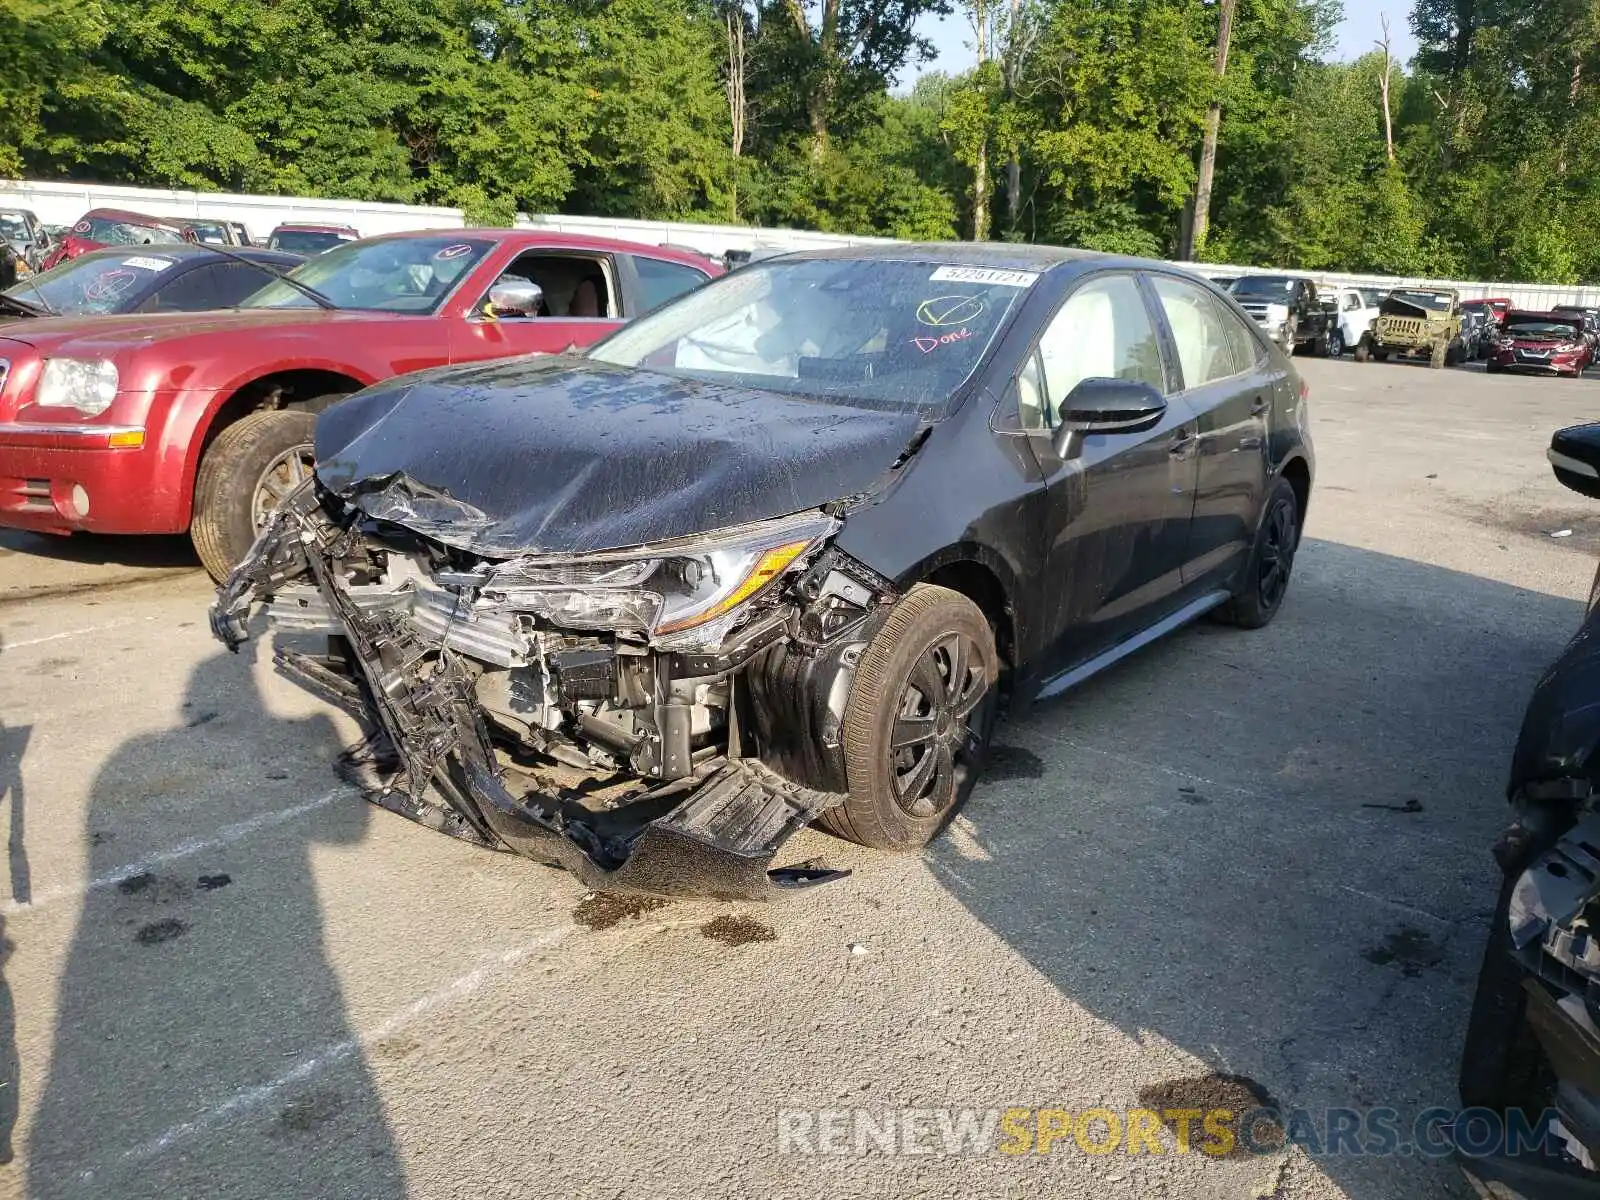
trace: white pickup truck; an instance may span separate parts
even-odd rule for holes
[[[1319,286],[1319,293],[1325,302],[1331,302],[1335,307],[1337,317],[1336,328],[1329,331],[1327,352],[1330,357],[1337,357],[1356,345],[1378,314],[1378,306],[1385,293],[1383,289],[1328,284]]]

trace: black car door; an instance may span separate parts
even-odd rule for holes
[[[1162,418],[1141,431],[1073,434],[1060,455],[1051,436],[1064,402],[1076,383],[1095,377],[1145,381],[1164,393],[1170,391],[1156,321],[1134,273],[1110,272],[1089,276],[1067,295],[1039,336],[1018,377],[1020,417],[1045,480],[1042,558],[1045,577],[1034,591],[1043,610],[1037,615],[1049,643],[1039,675],[1056,678],[1050,691],[1072,682],[1072,672],[1158,623],[1181,603],[1182,567],[1194,499],[1196,429],[1193,415],[1183,397],[1172,397]]]
[[[1156,296],[1181,377],[1179,393],[1196,416],[1198,425],[1198,476],[1184,565],[1184,589],[1191,596],[1227,585],[1250,549],[1263,500],[1268,462],[1268,423],[1276,393],[1287,381],[1287,368],[1267,349],[1241,319],[1202,285],[1175,275],[1152,273],[1148,277]]]

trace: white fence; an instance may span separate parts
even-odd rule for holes
[[[465,225],[460,209],[295,197],[227,194],[72,183],[0,180],[0,207],[31,208],[45,223],[70,224],[92,207],[116,207],[165,216],[198,217],[243,221],[254,236],[263,236],[280,222],[353,224],[364,236],[420,228],[456,228]],[[894,239],[849,236],[800,230],[559,215],[518,215],[517,227],[611,237],[641,243],[687,246],[715,256],[729,250],[786,251],[889,242]],[[1571,287],[1510,282],[1459,281],[1303,271],[1323,284],[1388,288],[1413,285],[1454,287],[1465,297],[1507,297],[1518,307],[1543,310],[1560,303],[1600,304],[1600,286]],[[1208,276],[1263,273],[1266,269],[1206,263],[1179,263],[1186,268]]]
[[[0,180],[0,206],[30,209],[46,224],[71,225],[89,209],[100,207],[119,208],[157,216],[243,221],[253,237],[264,238],[277,224],[289,222],[353,225],[363,236],[421,228],[459,228],[465,223],[460,209],[297,197],[244,195],[70,183]]]

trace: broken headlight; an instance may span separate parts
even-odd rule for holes
[[[471,573],[440,578],[440,583],[476,589],[480,603],[531,613],[565,628],[640,633],[679,648],[717,643],[743,617],[743,607],[814,549],[839,526],[836,520],[814,511],[647,546],[575,556],[531,556],[490,565]]]

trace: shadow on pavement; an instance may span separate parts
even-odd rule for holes
[[[1581,604],[1394,557],[1308,539],[1279,621],[1258,633],[1201,624],[999,730],[1001,778],[980,786],[964,816],[974,838],[943,837],[928,852],[934,873],[958,900],[1074,1002],[1146,1047],[1150,1078],[1107,1080],[1107,1104],[1137,1107],[1145,1097],[1206,1090],[1194,1076],[1238,1076],[1289,1108],[1394,1106],[1406,1142],[1419,1109],[1455,1104],[1458,1057],[1497,879],[1487,848],[1507,818],[1503,784],[1523,706],[1536,678],[1580,623]],[[1357,1200],[1467,1195],[1454,1168],[1407,1157],[1322,1157],[1316,1166]],[[1038,1097],[1034,1104],[1088,1104],[1090,1098]],[[1099,1160],[1108,1172],[1134,1161],[1121,1156]],[[1198,1062],[1175,1071],[1173,1050]]]
[[[189,537],[181,535],[159,536],[115,536],[82,533],[64,537],[13,530],[0,530],[0,554],[17,553],[65,562],[147,568],[196,568],[199,562]]]
[[[315,845],[357,842],[366,830],[368,806],[351,799],[274,826],[273,833],[189,855],[86,895],[61,978],[49,1071],[26,1145],[27,1195],[42,1200],[67,1197],[167,1200],[173,1197],[400,1197],[406,1193],[403,1169],[324,945],[319,899],[309,860]],[[188,683],[185,727],[131,739],[108,759],[93,785],[85,834],[91,879],[114,873],[139,855],[129,847],[145,821],[172,816],[172,806],[204,790],[207,772],[261,761],[264,747],[281,741],[284,720],[267,714],[241,661],[222,654],[202,662]],[[332,722],[321,716],[303,720],[291,735],[311,755],[333,756],[338,742]],[[285,775],[262,764],[262,814],[309,799],[283,793]]]

